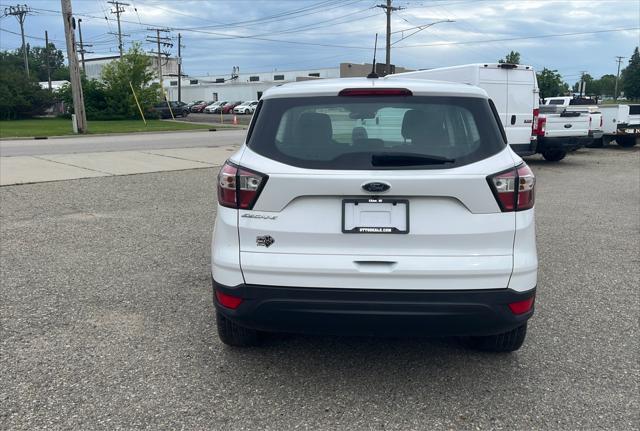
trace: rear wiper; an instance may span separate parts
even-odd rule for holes
[[[439,164],[454,163],[456,159],[452,159],[439,156],[429,155],[418,155],[410,153],[380,153],[376,154],[372,154],[371,162],[372,166],[405,166],[428,165]]]

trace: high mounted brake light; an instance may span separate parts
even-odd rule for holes
[[[502,212],[520,211],[529,209],[534,206],[535,196],[535,177],[533,173],[526,163],[523,163],[515,168],[486,177],[494,194]]]
[[[266,175],[238,166],[231,162],[227,161],[219,172],[218,179],[218,198],[219,204],[226,207],[244,209],[252,209],[256,201],[268,178]]]
[[[347,88],[349,89],[344,89],[339,92],[338,96],[412,96],[412,92],[410,90],[403,88],[368,88],[364,89],[358,88]]]

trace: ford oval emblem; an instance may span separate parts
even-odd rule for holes
[[[381,182],[372,182],[361,185],[363,186],[361,187],[366,191],[373,193],[377,193],[384,192],[390,189],[391,187],[389,184]]]

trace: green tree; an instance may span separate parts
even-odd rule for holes
[[[589,74],[585,73],[578,82],[575,83],[573,87],[573,91],[577,93],[579,92],[580,82],[583,81],[586,83],[586,90],[583,95],[600,95],[599,83]]]
[[[64,63],[64,55],[62,51],[56,48],[55,43],[49,43],[48,54],[46,47],[31,47],[27,44],[27,49],[30,73],[35,75],[39,82],[47,81],[47,56],[52,80],[70,80],[68,67]],[[15,51],[16,57],[22,61],[23,56],[21,47]]]
[[[612,74],[604,74],[601,78],[597,80],[598,84],[599,94],[601,96],[613,96],[615,89],[615,82],[616,76]]]
[[[520,58],[521,56],[519,52],[515,51],[510,51],[510,53],[506,55],[504,59],[499,59],[498,62],[501,63],[516,64],[520,64]]]
[[[624,90],[624,94],[627,99],[634,100],[640,99],[640,54],[639,49],[637,46],[629,61],[629,65],[625,68],[622,74],[623,78],[623,83],[622,87]]]
[[[562,81],[561,75],[555,70],[551,70],[544,67],[541,72],[537,73],[537,77],[539,88],[540,93],[540,97],[544,98],[557,96],[562,94],[566,91]]]
[[[151,70],[151,58],[143,52],[139,44],[135,44],[120,60],[113,61],[105,66],[101,75],[104,84],[105,96],[109,112],[115,116],[120,116],[124,118],[134,118],[139,116],[138,109],[130,87],[133,86],[143,110],[147,110],[160,100],[160,86],[156,83],[151,83],[156,74]]]
[[[41,114],[52,102],[53,98],[50,92],[40,87],[36,76],[27,77],[24,71],[23,59],[12,52],[0,52],[0,119],[13,119],[29,117],[35,115]]]

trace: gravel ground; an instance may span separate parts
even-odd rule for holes
[[[273,335],[262,348],[236,350],[224,347],[216,337],[209,277],[209,246],[214,214],[214,169],[79,180],[1,188],[0,369],[0,428],[5,429],[274,429],[639,429],[639,340],[640,148],[624,150],[613,148],[583,150],[554,165],[533,157],[529,161],[538,177],[537,216],[540,266],[537,308],[524,348],[513,354],[486,354],[468,350],[453,339],[382,339]]]

